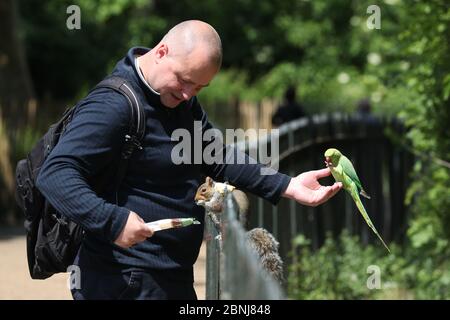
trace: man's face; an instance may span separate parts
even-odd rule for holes
[[[163,105],[170,108],[174,108],[182,102],[198,94],[200,90],[208,85],[218,71],[217,67],[211,64],[208,58],[201,49],[195,49],[187,55],[164,55],[156,51],[157,64],[155,69],[156,75],[153,82],[153,88],[160,93],[160,99]],[[165,48],[159,48],[160,51]]]

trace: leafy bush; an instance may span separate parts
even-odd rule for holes
[[[397,245],[390,245],[392,254],[387,254],[383,247],[374,245],[362,246],[358,237],[349,235],[345,230],[337,240],[328,235],[324,245],[317,252],[312,252],[309,248],[309,240],[302,235],[294,239],[294,249],[292,253],[294,262],[289,268],[288,287],[288,296],[293,299],[450,299],[450,263],[443,257],[448,257],[450,250],[426,254],[409,247],[402,249]],[[376,278],[379,273],[379,286]]]

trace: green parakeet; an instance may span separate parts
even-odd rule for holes
[[[363,217],[368,225],[374,232],[389,252],[391,252],[377,231],[366,211],[360,199],[359,194],[369,199],[371,197],[363,190],[362,185],[350,160],[342,154],[339,150],[332,148],[326,150],[325,155],[325,163],[330,170],[334,178],[338,182],[342,182],[344,189],[350,194]]]

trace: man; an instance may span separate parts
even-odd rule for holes
[[[279,173],[265,176],[260,175],[261,165],[215,164],[174,164],[171,159],[171,152],[176,142],[171,139],[172,131],[182,128],[193,134],[195,120],[202,122],[203,131],[211,127],[204,112],[195,97],[201,89],[207,86],[219,70],[222,58],[221,38],[210,25],[200,21],[185,21],[173,27],[153,49],[131,48],[124,59],[118,62],[112,74],[127,79],[146,114],[146,132],[142,143],[143,149],[134,153],[129,162],[127,174],[117,193],[111,192],[101,198],[93,192],[86,181],[100,172],[112,161],[118,157],[129,122],[129,110],[125,96],[108,89],[95,89],[79,106],[65,133],[44,164],[37,181],[39,189],[55,208],[83,227],[86,235],[74,264],[81,268],[81,288],[72,289],[73,299],[196,299],[193,283],[193,265],[198,256],[203,234],[204,210],[194,204],[194,194],[204,175],[244,188],[276,204],[282,195],[307,205],[318,205],[333,196],[341,186],[337,184],[329,187],[320,186],[316,179],[330,174],[327,169],[305,173],[295,178]],[[146,226],[145,222],[177,217],[196,217],[202,224],[155,233]]]

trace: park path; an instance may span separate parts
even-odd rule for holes
[[[70,292],[67,285],[68,274],[57,274],[46,280],[32,280],[29,275],[26,257],[26,245],[24,232],[23,228],[17,227],[0,227],[0,300],[68,300],[72,299]],[[194,270],[196,282],[195,287],[199,300],[205,300],[205,292],[206,274],[205,270],[206,258],[206,247],[203,243],[199,257],[195,265]]]

